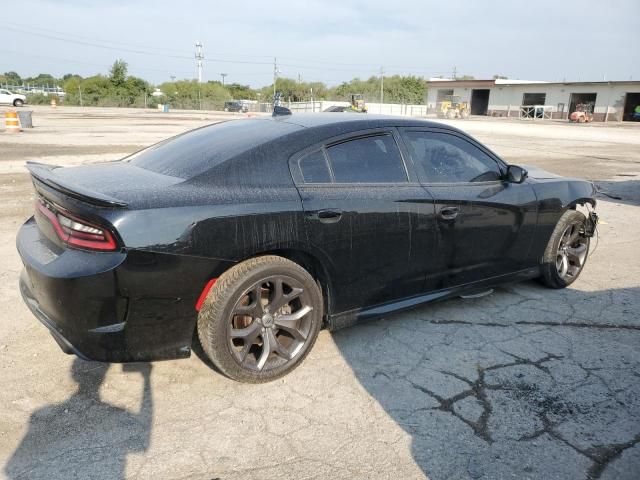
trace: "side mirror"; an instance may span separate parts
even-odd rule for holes
[[[509,165],[507,169],[507,180],[512,183],[516,183],[519,184],[524,182],[528,175],[527,170],[519,166],[515,165]]]

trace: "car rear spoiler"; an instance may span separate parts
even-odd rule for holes
[[[62,179],[56,177],[55,170],[63,167],[56,165],[43,164],[38,162],[28,161],[26,167],[34,179],[45,185],[69,196],[100,207],[123,208],[127,207],[127,203],[103,193],[88,190],[78,185],[73,185]]]

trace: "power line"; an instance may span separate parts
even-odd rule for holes
[[[104,68],[108,70],[111,66],[110,64],[100,63],[81,61],[81,60],[65,58],[56,56],[36,54],[28,52],[0,49],[0,52],[22,56],[38,58],[77,65],[84,65]],[[159,72],[166,73],[166,69],[146,67],[139,67],[133,66],[130,70],[137,71]],[[179,72],[186,77],[190,75],[185,72]]]
[[[185,55],[181,55],[161,53],[145,50],[135,49],[124,47],[117,47],[86,41],[67,38],[59,36],[36,32],[31,32],[7,26],[4,28],[22,33],[74,44],[99,48],[113,51],[117,51],[144,55],[161,57],[188,60],[192,60],[192,57]],[[221,59],[222,58],[212,58],[203,60],[205,61],[223,63],[247,64],[262,65],[270,65],[270,62],[263,62]]]
[[[43,38],[79,45],[113,51],[130,53],[150,56],[192,61],[193,57],[186,55],[174,53],[170,53],[166,50],[139,46],[135,48],[128,46],[114,46],[109,44],[118,44],[122,42],[102,42],[77,39],[83,37],[76,35],[64,34],[47,29],[27,27],[29,29],[17,28],[14,23],[0,22],[6,29]],[[346,64],[338,62],[328,62],[317,60],[306,59],[298,63],[280,63],[277,67],[296,69],[298,73],[302,71],[312,70],[326,72],[342,72],[354,75],[360,74],[374,76],[377,72],[377,67],[365,64]],[[242,65],[271,65],[271,62],[218,58],[206,58],[197,59],[200,73],[202,62],[235,64]],[[423,75],[434,76],[441,75],[447,72],[429,72],[417,69],[413,66],[403,66],[395,65],[394,68],[400,68],[408,70],[410,75]],[[268,72],[242,73],[236,75],[264,75]],[[326,65],[345,65],[351,68],[341,68],[331,67]],[[146,70],[166,73],[166,70],[147,68]],[[57,34],[41,33],[42,30],[56,33]],[[80,63],[72,60],[60,59],[62,61]],[[69,38],[69,35],[77,38]],[[277,75],[283,72],[279,70]],[[274,75],[274,86],[276,81]],[[317,64],[324,64],[322,67]],[[48,56],[44,58],[54,58]],[[255,57],[264,57],[255,55]]]
[[[112,41],[102,41],[98,43],[94,40],[84,40],[86,37],[65,33],[47,29],[30,27],[20,28],[14,26],[19,24],[4,22],[0,22],[6,29],[53,40],[116,51],[146,55],[186,60],[192,58],[175,50],[157,49],[156,47],[140,46],[131,49],[132,44]],[[355,67],[363,67],[368,71],[375,72],[378,67],[371,64],[364,64],[348,63],[290,57],[282,57],[299,63],[281,63],[280,65],[285,67],[311,69],[334,71],[353,72]],[[255,61],[218,58],[210,58],[204,61],[211,62],[262,65],[271,65],[269,61]],[[424,70],[415,70],[415,65],[388,65],[388,67],[410,70],[419,73],[424,73]],[[218,56],[242,56],[260,58],[267,58],[267,55],[229,54],[213,53]],[[333,65],[350,67],[352,68],[328,68],[324,66],[312,66],[315,65]],[[127,45],[122,47],[113,46],[108,44],[121,45]]]
[[[88,43],[93,42],[97,42],[105,44],[123,45],[128,48],[132,47],[142,49],[149,51],[167,52],[181,56],[184,50],[176,50],[147,45],[133,44],[129,42],[124,42],[100,39],[95,37],[88,37],[67,32],[62,32],[41,27],[35,27],[31,25],[26,25],[10,22],[0,21],[0,25],[22,33],[35,34],[39,31],[64,37],[75,37],[75,39],[83,40]],[[244,54],[240,53],[225,53],[209,52],[213,55],[224,56],[250,57],[257,58],[271,58],[271,55]]]

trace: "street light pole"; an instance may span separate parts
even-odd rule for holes
[[[225,77],[229,75],[226,73],[222,73],[220,74],[222,78],[222,86],[225,86]]]

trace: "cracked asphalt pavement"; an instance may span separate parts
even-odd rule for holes
[[[475,120],[456,123],[514,163],[530,163],[561,174],[593,178],[606,194],[599,197],[598,211],[604,221],[581,278],[566,290],[549,290],[534,281],[505,286],[484,297],[435,303],[333,333],[323,331],[307,360],[289,376],[267,385],[242,385],[222,377],[196,354],[191,359],[124,366],[85,362],[65,355],[21,302],[16,282],[22,265],[14,248],[15,232],[33,206],[27,174],[16,167],[21,149],[12,147],[11,168],[0,165],[0,197],[6,207],[0,214],[0,386],[0,479],[120,479],[300,479],[321,478],[344,479],[640,479],[640,229],[640,128],[580,126]],[[0,144],[25,142],[46,161],[78,163],[93,145],[100,160],[107,145],[127,146],[153,141],[212,120],[208,118],[97,109],[96,119],[79,109],[59,109],[57,113],[36,109],[37,128],[16,140],[0,134]],[[57,142],[66,146],[62,158],[47,155],[47,146]],[[85,123],[86,135],[76,127],[66,132],[63,116]],[[592,146],[599,154],[590,159],[578,155]],[[537,158],[531,151],[532,144],[541,152]],[[82,147],[74,156],[74,144]]]

